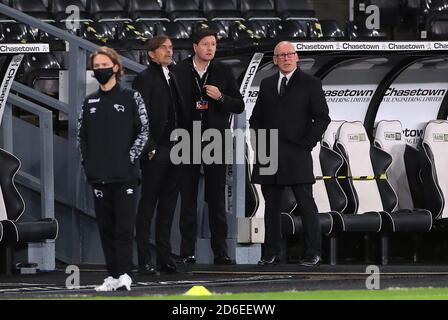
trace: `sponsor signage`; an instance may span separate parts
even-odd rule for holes
[[[293,44],[297,51],[371,51],[439,51],[448,50],[448,41],[392,41],[394,42],[386,41],[368,41],[364,42],[360,41],[340,41],[336,42],[298,42]]]
[[[35,44],[0,44],[0,54],[9,54],[30,53],[46,53],[50,52],[49,45],[50,44],[42,44],[39,43]]]

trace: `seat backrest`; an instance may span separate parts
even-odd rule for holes
[[[315,146],[312,151],[313,167],[313,171],[315,178],[316,176],[316,181],[313,185],[313,195],[315,199],[316,204],[318,208],[318,212],[327,212],[331,211],[331,207],[324,180],[323,181],[323,176],[322,169],[320,161],[320,157],[321,147],[319,142]]]
[[[340,127],[337,133],[335,147],[343,157],[347,166],[347,176],[352,177],[375,176],[374,168],[370,159],[370,152],[371,146],[365,128],[361,122],[357,121],[353,122],[344,122]],[[354,213],[362,213],[372,211],[380,211],[384,210],[380,193],[376,180],[361,180],[349,179],[349,183],[353,193],[354,194],[348,195],[353,197],[355,201]]]
[[[398,199],[398,209],[410,209],[414,208],[411,192],[406,170],[405,160],[406,142],[402,133],[402,125],[400,121],[396,120],[382,120],[377,124],[374,142],[376,146],[390,154],[392,157],[392,163],[387,171],[388,179],[394,190],[396,191]]]
[[[81,0],[54,0],[50,1],[50,11],[53,13],[65,13],[67,7],[71,5],[74,5],[79,8],[81,12],[82,12],[86,11],[85,7]]]
[[[422,148],[426,158],[430,164],[430,169],[426,172],[425,177],[434,183],[435,188],[431,190],[429,185],[428,187],[428,191],[425,184],[425,193],[428,206],[436,219],[448,218],[448,207],[445,200],[448,196],[448,121],[444,120],[429,121],[425,128],[422,143]],[[434,202],[441,202],[436,208]],[[439,198],[434,200],[434,197]]]
[[[129,4],[128,7],[129,11],[162,11],[162,8],[157,0],[129,0]]]
[[[323,136],[322,143],[325,146],[333,150],[336,139],[336,136],[340,126],[346,121],[342,120],[332,120],[329,124]]]
[[[166,0],[165,3],[165,9],[167,12],[182,11],[199,11],[199,3],[195,0]]]
[[[295,11],[297,10],[302,11],[302,10],[306,11],[310,10],[314,10],[314,6],[312,1],[310,0],[276,0],[276,8],[278,12],[291,11]]]
[[[7,220],[7,216],[5,203],[1,187],[0,185],[0,221]]]
[[[0,220],[18,220],[25,210],[25,205],[23,199],[17,189],[14,182],[14,178],[20,167],[20,160],[8,152],[0,148],[0,187],[1,191],[0,198],[3,200],[0,200]]]
[[[26,13],[46,13],[47,11],[46,7],[42,1],[43,0],[31,0],[33,1],[27,0],[15,0],[11,3],[13,8]]]
[[[237,10],[237,7],[233,0],[203,0],[202,4],[204,12],[215,11],[232,11]]]
[[[245,1],[241,1],[241,11],[244,12],[249,11],[266,10],[270,10],[274,11],[274,7],[272,2],[269,0],[243,0]]]

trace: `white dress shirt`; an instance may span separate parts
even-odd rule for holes
[[[290,79],[293,74],[297,69],[297,68],[295,69],[291,72],[285,75],[283,73],[279,72],[279,78],[277,87],[279,94],[280,92],[281,82],[284,76],[286,76],[287,79],[286,84],[287,85]]]

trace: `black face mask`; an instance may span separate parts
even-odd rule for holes
[[[103,85],[107,83],[114,73],[113,68],[114,67],[110,67],[110,68],[97,69],[93,70],[94,72],[94,76],[101,85]]]

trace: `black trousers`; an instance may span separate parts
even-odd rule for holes
[[[129,183],[115,183],[100,185],[93,184],[94,203],[95,211],[102,245],[109,275],[116,278],[125,273],[132,276],[133,258],[132,260],[133,246],[133,240],[136,212],[136,190],[137,182]]]
[[[299,184],[290,186],[291,187],[297,202],[303,225],[304,235],[306,250],[306,255],[321,255],[321,228],[318,215],[318,210],[313,197],[312,190],[312,184]],[[264,253],[265,259],[275,255],[280,255],[281,249],[282,232],[281,227],[281,202],[282,196],[285,186],[273,185],[261,185],[263,195],[265,199],[265,232]]]
[[[209,225],[211,236],[211,247],[215,256],[228,256],[226,240],[228,229],[225,207],[225,186],[226,164],[212,164],[210,165],[204,165],[205,193],[205,199],[208,205],[209,219]],[[181,185],[181,198],[182,202],[181,207],[180,222],[181,244],[180,252],[181,256],[188,256],[195,255],[195,250],[197,235],[197,208],[198,186],[201,165],[195,165],[183,165],[183,171]]]
[[[140,266],[147,264],[151,264],[151,247],[150,243],[151,225],[157,206],[157,212],[155,224],[155,236],[157,255],[157,263],[162,265],[171,261],[171,244],[170,240],[171,236],[171,228],[179,191],[179,167],[172,164],[169,157],[170,148],[161,146],[157,151],[152,160],[144,160],[141,162],[142,176],[142,182],[141,197],[139,202],[136,226],[136,235],[138,254],[138,262]]]

